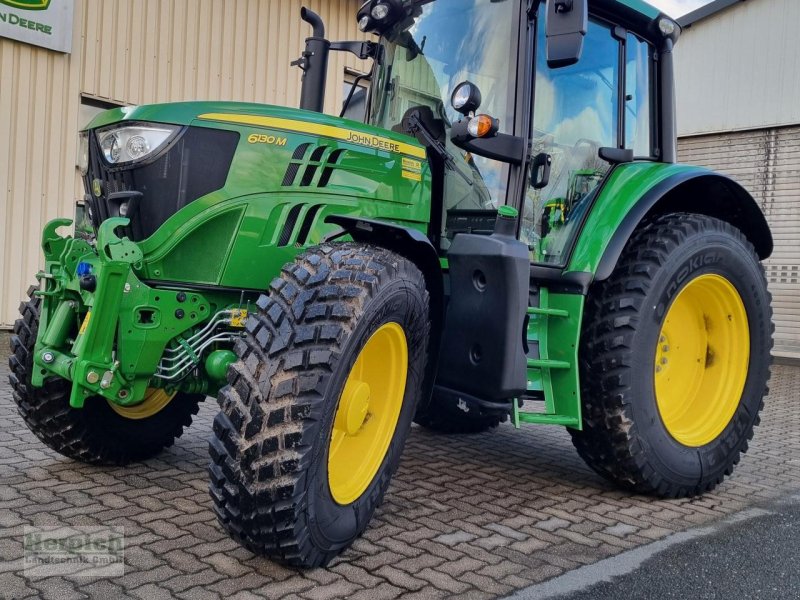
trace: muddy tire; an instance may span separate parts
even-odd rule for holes
[[[103,397],[88,398],[83,408],[75,410],[69,406],[71,382],[55,377],[47,379],[41,389],[30,385],[30,375],[33,365],[33,352],[38,329],[40,300],[32,295],[35,287],[28,291],[30,299],[20,305],[21,318],[16,321],[11,339],[10,381],[18,411],[31,431],[50,448],[67,457],[90,464],[122,465],[151,458],[173,443],[191,423],[192,417],[198,410],[198,403],[205,397],[198,395],[178,394],[158,412],[146,418],[127,418],[115,412]]]
[[[360,244],[333,244],[310,249],[286,266],[248,319],[245,336],[234,347],[240,359],[229,368],[228,385],[219,392],[220,412],[214,421],[214,435],[210,443],[210,491],[219,520],[231,536],[253,552],[293,566],[310,567],[325,565],[360,536],[383,497],[398,464],[422,387],[427,357],[430,330],[428,296],[422,274],[411,262],[387,250]]]
[[[599,474],[631,491],[673,498],[697,495],[712,489],[731,473],[751,441],[767,389],[771,363],[772,331],[770,296],[762,267],[752,246],[741,232],[725,222],[710,217],[690,214],[669,214],[644,223],[629,241],[612,276],[589,291],[580,355],[584,431],[569,431],[580,455]]]

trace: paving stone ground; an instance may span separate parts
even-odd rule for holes
[[[529,427],[518,432],[506,424],[493,433],[470,436],[442,436],[414,427],[400,468],[366,535],[326,569],[297,572],[255,556],[232,541],[215,522],[206,486],[207,439],[217,404],[209,398],[192,427],[161,457],[125,468],[99,468],[75,463],[49,450],[27,430],[12,403],[5,358],[0,365],[0,598],[137,598],[145,600],[164,598],[248,600],[257,598],[321,600],[346,597],[369,600],[397,598],[494,598],[688,528],[720,519],[746,507],[800,489],[800,367],[776,366],[762,422],[750,449],[733,476],[714,492],[697,499],[665,501],[620,492],[590,471],[577,456],[565,431],[559,428]],[[118,525],[126,528],[125,576],[106,579],[74,577],[26,578],[21,568],[23,525]],[[7,335],[0,333],[0,355],[7,354]]]

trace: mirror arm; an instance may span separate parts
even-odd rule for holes
[[[521,137],[500,133],[492,137],[482,138],[474,138],[467,132],[468,120],[463,119],[453,124],[451,132],[451,141],[460,148],[479,156],[516,165],[522,164],[525,157],[527,149],[525,140]]]
[[[343,51],[352,53],[361,60],[365,60],[371,58],[376,58],[380,47],[377,43],[369,41],[340,41],[338,42],[332,42],[330,45],[330,51]]]
[[[612,147],[601,147],[598,151],[599,158],[613,165],[629,163],[634,162],[634,151],[631,149],[624,149]]]

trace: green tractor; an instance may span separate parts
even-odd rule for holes
[[[68,457],[91,463],[122,465],[154,456],[180,436],[205,396],[216,394],[220,409],[210,443],[210,489],[217,516],[227,531],[251,551],[297,566],[324,565],[362,534],[390,484],[412,424],[447,433],[484,432],[505,421],[566,426],[581,457],[599,474],[633,492],[673,498],[703,494],[732,472],[754,433],[769,377],[772,330],[770,300],[762,265],[774,247],[767,223],[754,199],[735,181],[704,169],[677,164],[672,49],[681,31],[674,21],[638,0],[369,0],[357,11],[358,24],[374,42],[329,42],[320,17],[305,9],[301,15],[314,29],[297,64],[304,71],[301,110],[244,103],[196,102],[119,108],[97,116],[80,135],[87,224],[70,237],[56,233],[72,221],[52,220],[41,237],[45,264],[15,326],[10,359],[15,402],[28,426],[45,444]],[[353,92],[338,118],[321,114],[330,51],[351,51],[371,65],[361,121],[347,119],[359,102]],[[568,219],[549,218],[547,207],[572,193]]]

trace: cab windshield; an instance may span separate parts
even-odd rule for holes
[[[445,134],[441,138],[453,160],[445,175],[445,209],[491,209],[504,203],[508,176],[507,166],[500,162],[472,155],[458,148],[450,142],[450,125],[460,117],[450,105],[451,93],[460,82],[469,81],[477,85],[483,97],[479,111],[500,119],[500,132],[512,133],[514,92],[512,84],[515,65],[517,27],[514,19],[517,3],[513,0],[436,0],[417,2],[412,18],[399,25],[381,40],[384,52],[374,74],[369,122],[379,127],[400,131],[403,117],[409,109],[422,106],[430,108]]]

